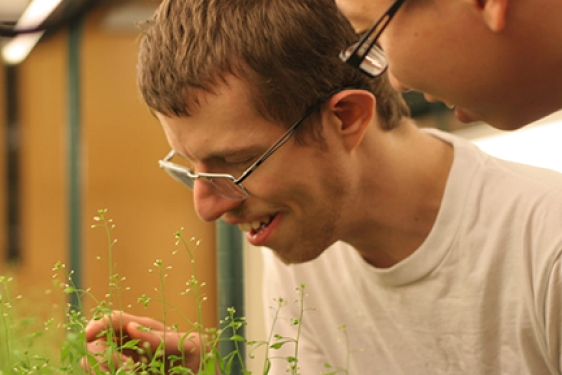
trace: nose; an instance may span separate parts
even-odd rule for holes
[[[241,200],[235,200],[224,197],[216,192],[209,186],[201,181],[196,180],[193,188],[194,206],[197,213],[200,218],[205,221],[214,221],[220,218],[223,214],[240,206],[245,201]]]

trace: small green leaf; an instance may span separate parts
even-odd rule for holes
[[[235,341],[242,342],[246,341],[246,340],[243,336],[237,335],[236,334],[231,337],[230,338],[231,341]]]

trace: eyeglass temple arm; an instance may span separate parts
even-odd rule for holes
[[[252,165],[242,174],[240,178],[234,181],[235,184],[241,184],[246,178],[250,174],[260,165],[273,153],[283,145],[303,122],[309,116],[321,106],[326,100],[330,98],[334,95],[341,91],[354,88],[350,86],[337,88],[331,91],[324,99],[320,100],[307,111],[283,136]]]
[[[252,165],[242,174],[240,178],[235,181],[236,184],[239,184],[243,182],[249,174],[250,174],[260,165],[266,160],[278,149],[286,142],[295,131],[310,114],[315,111],[322,102],[320,102],[308,110],[280,139],[268,150]]]
[[[175,156],[176,152],[176,151],[172,149],[164,158],[164,159],[161,160],[163,161],[167,161],[165,162],[169,161]]]
[[[397,0],[389,9],[389,10],[378,19],[372,27],[367,30],[358,42],[356,46],[350,55],[348,63],[354,64],[358,66],[367,55],[381,34],[387,26],[394,16],[397,11],[405,0]],[[365,42],[370,39],[370,42],[361,54],[360,56],[358,53],[359,49],[362,48]],[[372,38],[370,37],[375,34]]]
[[[236,184],[239,184],[243,182],[249,174],[250,174],[259,166],[266,160],[289,139],[296,129],[296,126],[294,126],[287,131],[277,142],[252,165],[244,172],[240,178],[235,181]],[[299,123],[297,125],[300,125],[300,121]]]

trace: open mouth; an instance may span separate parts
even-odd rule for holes
[[[257,220],[250,222],[242,223],[238,224],[239,229],[244,232],[248,232],[251,236],[255,236],[265,230],[273,220],[275,216],[270,216],[272,217],[265,218],[261,220]]]

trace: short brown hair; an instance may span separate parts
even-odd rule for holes
[[[145,23],[138,60],[138,84],[142,95],[150,109],[168,116],[188,116],[191,106],[198,104],[196,89],[212,92],[230,73],[246,81],[250,89],[255,110],[265,117],[288,126],[303,114],[307,108],[336,88],[352,87],[370,90],[377,97],[377,113],[386,128],[393,128],[409,111],[400,94],[392,88],[386,75],[372,79],[340,61],[338,55],[340,51],[357,40],[357,36],[348,22],[338,10],[332,0],[163,0],[155,15]]]

